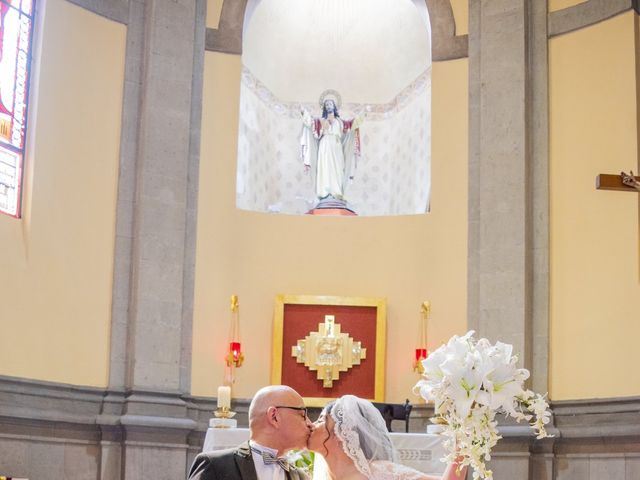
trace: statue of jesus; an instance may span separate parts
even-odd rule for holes
[[[301,147],[301,155],[306,171],[311,171],[314,181],[316,197],[321,200],[331,198],[340,201],[344,200],[346,187],[349,180],[353,179],[353,175],[360,152],[359,128],[363,120],[363,116],[358,116],[352,120],[341,120],[338,110],[341,106],[341,98],[337,91],[327,89],[320,97],[319,103],[322,108],[322,118],[313,118],[305,108],[301,110],[303,125],[300,141]]]

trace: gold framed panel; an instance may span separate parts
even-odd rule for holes
[[[278,294],[275,300],[272,357],[271,384],[281,384],[283,377],[283,355],[290,355],[291,345],[283,345],[285,334],[285,325],[290,320],[285,318],[285,313],[287,305],[296,306],[318,306],[320,311],[324,310],[328,314],[332,314],[332,307],[373,307],[375,311],[375,349],[375,357],[366,359],[374,362],[374,377],[373,398],[367,398],[372,401],[379,402],[384,402],[386,345],[386,300],[382,298],[365,297],[321,296]],[[332,396],[330,391],[327,396],[308,396],[301,392],[307,406],[322,407],[339,395]],[[341,323],[338,318],[335,323]]]

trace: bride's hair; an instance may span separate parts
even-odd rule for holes
[[[326,442],[331,438],[332,432],[328,429],[327,419],[330,415],[330,413],[336,401],[331,401],[326,405],[321,412],[320,417],[324,416],[325,420],[325,428],[327,435],[324,440],[322,444],[326,452],[322,454],[325,458],[329,456],[329,452],[326,446]]]
[[[335,423],[334,432],[341,441],[343,450],[354,462],[358,470],[365,475],[370,476],[370,462],[377,461],[395,461],[395,452],[383,418],[380,412],[368,401],[352,395],[346,395],[324,407],[322,413],[326,416],[330,415]],[[330,438],[330,432],[325,441]]]

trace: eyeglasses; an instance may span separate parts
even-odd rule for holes
[[[302,407],[284,406],[274,406],[274,408],[282,408],[300,411],[302,411],[304,415],[303,419],[304,418],[308,418],[307,411],[307,407]]]

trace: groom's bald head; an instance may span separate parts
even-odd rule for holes
[[[300,395],[292,388],[284,385],[273,385],[264,387],[257,392],[254,396],[249,407],[249,421],[250,427],[257,421],[261,420],[267,412],[268,407],[278,405],[288,405],[290,400],[298,403],[291,403],[292,406],[302,402]]]
[[[261,445],[277,449],[281,454],[292,448],[304,448],[311,430],[311,423],[306,416],[303,399],[295,390],[290,387],[282,385],[274,385],[262,388],[256,393],[251,402],[248,413],[251,438]]]

